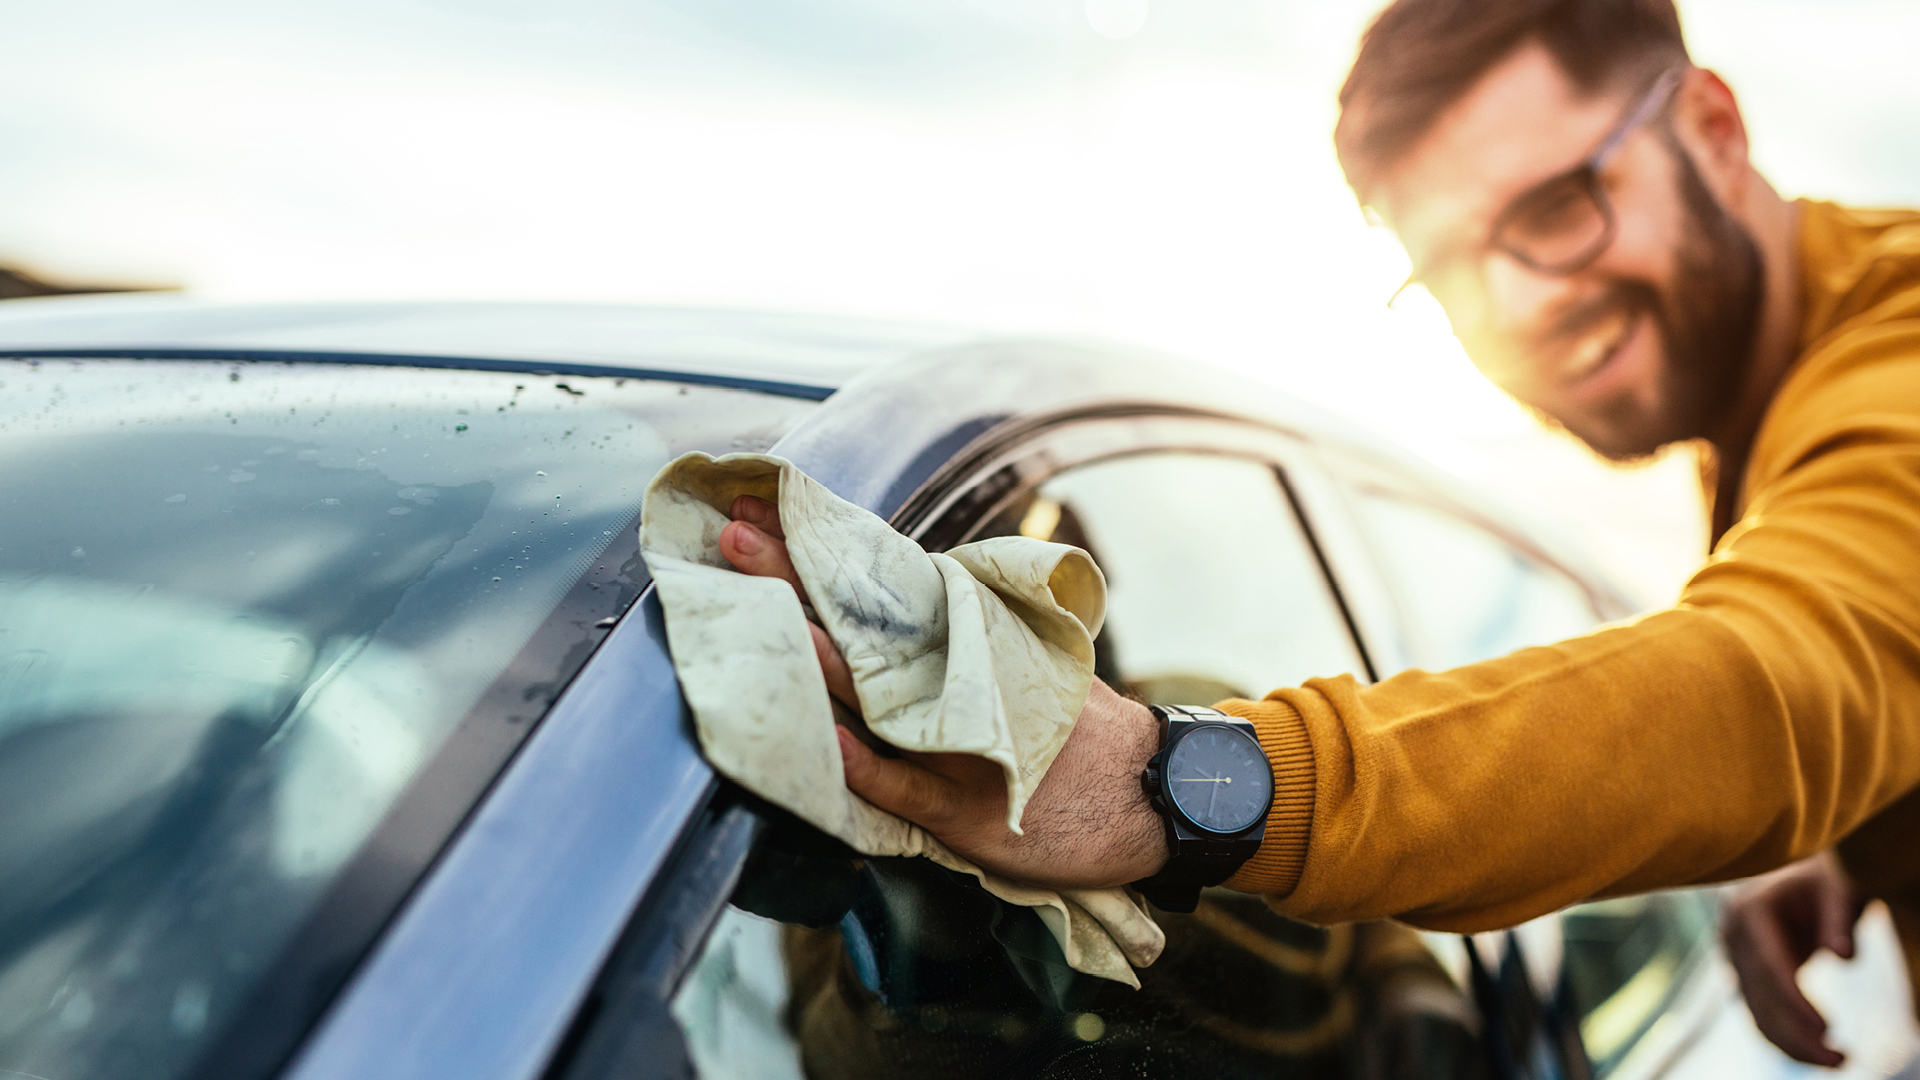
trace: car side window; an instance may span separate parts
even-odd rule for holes
[[[1089,549],[1108,580],[1109,604],[1101,651],[1115,685],[1156,703],[1209,705],[1226,697],[1251,697],[1316,676],[1360,672],[1365,668],[1326,575],[1272,465],[1247,458],[1185,453],[1159,453],[1115,458],[1070,470],[1044,483],[1020,513],[1019,532]]]
[[[1256,896],[1209,889],[1192,915],[1157,914],[1169,944],[1135,989],[1073,972],[1035,912],[996,900],[968,879],[921,859],[863,858],[775,815],[672,1010],[704,1076],[1122,1077],[1474,1076],[1476,1045],[1465,999],[1413,931],[1390,923],[1321,929],[1283,919]],[[1026,535],[1085,547],[1109,577],[1109,618],[1095,645],[1100,677],[1152,701],[1208,704],[1309,678],[1366,670],[1341,605],[1278,470],[1262,459],[1202,453],[1155,452],[1105,458],[1068,469],[982,512],[983,519],[950,536]],[[1388,1062],[1373,1050],[1415,1044],[1420,1052]]]
[[[1404,655],[1423,667],[1440,670],[1587,633],[1601,621],[1589,594],[1578,582],[1481,526],[1416,497],[1357,484],[1349,491],[1355,513],[1400,609]],[[1679,891],[1578,905],[1555,916],[1549,932],[1559,937],[1558,1010],[1572,1019],[1597,1075],[1603,1075],[1626,1055],[1683,994],[1694,992],[1693,980],[1712,950],[1715,901],[1707,891]]]
[[[1570,576],[1534,558],[1485,528],[1430,503],[1370,486],[1354,488],[1352,502],[1371,549],[1402,613],[1403,653],[1419,666],[1440,670],[1579,635],[1591,629],[1600,619],[1586,590]]]

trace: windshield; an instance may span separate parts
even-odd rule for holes
[[[645,581],[630,535],[646,482],[673,455],[687,449],[764,449],[811,406],[761,394],[661,382],[324,364],[106,361],[0,362],[0,822],[0,1074],[54,1078],[179,1075],[210,1055],[226,1026],[269,991],[300,998],[299,1023],[309,1021],[440,841],[383,847],[389,896],[373,921],[333,920],[332,970],[290,976],[283,967],[301,928],[338,893],[385,818],[439,751],[474,728],[489,776],[605,633],[594,623],[627,607]]]

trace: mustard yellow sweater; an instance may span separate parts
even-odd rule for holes
[[[1672,608],[1571,640],[1446,672],[1408,671],[1369,687],[1343,676],[1276,691],[1262,701],[1221,704],[1256,723],[1279,780],[1264,847],[1228,886],[1272,895],[1283,913],[1321,924],[1392,916],[1428,928],[1467,931],[1510,925],[1588,898],[1745,877],[1838,845],[1845,864],[1866,889],[1892,906],[1912,972],[1920,972],[1920,213],[1855,211],[1806,202],[1800,222],[1804,320],[1799,355],[1765,414],[1737,492],[1732,525]]]

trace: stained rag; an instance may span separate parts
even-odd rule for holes
[[[1093,679],[1093,640],[1104,618],[1105,581],[1086,551],[1018,536],[993,538],[930,554],[876,516],[837,497],[784,459],[765,455],[688,453],[668,465],[648,487],[640,526],[641,547],[664,609],[669,648],[705,754],[719,772],[869,856],[924,856],[944,867],[976,877],[988,893],[1036,910],[1075,970],[1137,986],[1133,967],[1152,963],[1165,938],[1139,899],[1124,889],[1052,891],[997,877],[963,859],[916,825],[874,807],[845,788],[832,708],[800,600],[784,581],[738,573],[721,556],[718,540],[735,498],[750,494],[777,505],[789,552],[817,618],[848,661],[866,725],[873,735],[904,751],[973,753],[1000,764],[1006,779],[1009,829],[1018,833],[1023,809],[1070,733]]]

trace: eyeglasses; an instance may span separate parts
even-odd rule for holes
[[[1613,242],[1617,218],[1601,182],[1601,173],[1633,132],[1659,114],[1686,74],[1685,66],[1666,69],[1592,152],[1578,164],[1517,196],[1494,220],[1487,245],[1538,272],[1559,275],[1573,274],[1592,264]],[[1423,274],[1418,268],[1394,295],[1394,299]]]

